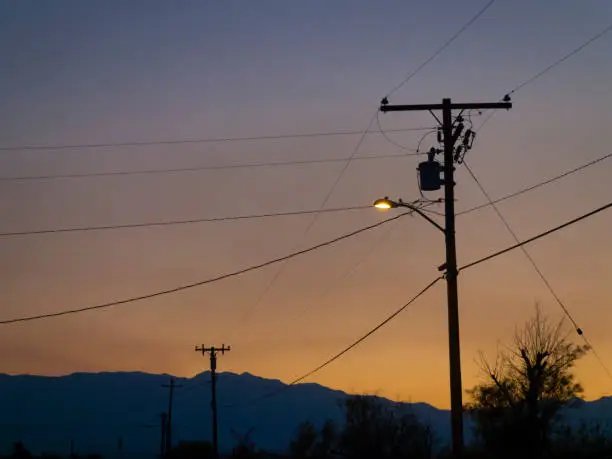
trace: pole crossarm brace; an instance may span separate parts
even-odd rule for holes
[[[392,112],[415,111],[425,111],[444,110],[444,104],[427,104],[405,105],[392,105],[382,104],[379,110],[382,112]],[[493,103],[452,103],[450,109],[468,110],[473,109],[477,110],[496,109],[508,109],[512,108],[512,102],[497,102]]]

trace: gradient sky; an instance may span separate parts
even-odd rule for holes
[[[78,1],[0,2],[0,147],[242,136],[364,129],[382,98],[476,12],[486,0],[249,2]],[[0,328],[0,372],[56,375],[79,371],[138,370],[189,376],[207,369],[207,361],[193,351],[194,344],[231,344],[233,350],[218,363],[221,371],[245,372],[288,381],[317,366],[393,311],[436,276],[444,255],[443,238],[423,220],[409,218],[289,262],[269,293],[246,320],[240,320],[277,273],[279,265],[216,284],[108,310],[6,326]],[[0,238],[1,319],[86,306],[176,286],[236,270],[345,233],[393,215],[369,210],[319,216],[305,238],[312,215],[150,228]],[[296,166],[0,183],[0,232],[277,212],[319,208],[344,165],[340,162]],[[496,114],[479,135],[467,160],[493,198],[533,184],[610,152],[612,117],[612,33],[514,95],[514,109]],[[497,1],[465,34],[390,98],[392,103],[435,103],[448,96],[457,101],[494,101],[608,25],[612,19],[610,0]],[[384,330],[309,380],[341,389],[449,407],[445,291],[442,282]],[[2,176],[127,170],[348,157],[357,144],[358,135],[320,138],[119,148],[0,152]],[[556,321],[561,311],[522,253],[516,251],[461,274],[459,283],[464,387],[469,388],[478,381],[477,351],[491,356],[532,313],[536,302]],[[612,367],[610,228],[612,213],[608,211],[530,246],[529,250],[608,367]],[[529,237],[610,201],[611,161],[499,205],[520,238]],[[382,195],[418,198],[414,157],[351,162],[326,207],[365,205]],[[460,217],[457,222],[458,259],[461,264],[511,244],[513,240],[491,208]],[[610,393],[612,382],[591,354],[576,369],[590,400]],[[465,169],[457,172],[459,210],[486,202]],[[382,115],[383,128],[432,126],[432,118],[426,113]],[[365,139],[357,155],[401,153],[400,149],[376,134]],[[395,141],[414,148],[419,133],[390,134]]]

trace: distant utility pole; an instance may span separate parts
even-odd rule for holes
[[[455,236],[454,162],[460,163],[465,150],[471,148],[471,141],[476,134],[469,129],[465,132],[462,144],[456,149],[454,145],[463,132],[464,126],[460,115],[455,126],[452,117],[452,110],[472,110],[495,109],[510,109],[512,106],[507,95],[502,103],[452,103],[450,98],[444,98],[441,104],[399,105],[389,105],[386,98],[381,101],[380,112],[429,111],[440,122],[434,111],[442,110],[441,133],[443,137],[444,146],[443,153],[444,163],[442,167],[433,157],[441,151],[434,149],[430,150],[428,161],[419,165],[420,189],[427,191],[438,190],[444,185],[446,261],[438,270],[444,271],[447,282],[448,320],[450,373],[451,418],[453,456],[458,459],[463,453],[464,440],[463,433],[463,416],[459,326],[457,275]],[[439,178],[442,171],[443,179]]]
[[[163,412],[163,413],[160,414],[161,422],[161,428],[160,449],[160,458],[164,458],[165,457],[166,445],[166,432],[167,414]]]
[[[224,343],[221,348],[213,346],[207,348],[203,345],[200,347],[195,347],[195,352],[200,352],[204,355],[209,354],[210,358],[211,383],[212,395],[211,403],[212,417],[212,431],[214,451],[217,459],[219,458],[217,413],[216,394],[216,376],[217,352],[224,353],[231,350],[230,346],[225,347]]]
[[[168,457],[171,453],[172,445],[172,418],[173,396],[174,388],[179,388],[183,386],[176,385],[173,378],[170,379],[170,384],[165,384],[161,386],[165,388],[169,388],[169,401],[167,417],[166,423],[165,446],[165,452]]]

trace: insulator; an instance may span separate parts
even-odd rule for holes
[[[465,133],[463,140],[463,146],[467,148],[470,141],[471,135],[472,137],[472,130],[468,128]]]
[[[464,147],[461,145],[456,148],[454,156],[454,161],[459,163],[463,160],[462,159],[461,155],[464,150]]]
[[[461,134],[463,130],[464,126],[463,123],[459,123],[455,129],[455,130],[452,137],[452,140],[453,146]]]

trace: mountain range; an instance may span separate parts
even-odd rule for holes
[[[108,457],[152,457],[158,453],[160,445],[161,413],[168,411],[169,391],[167,387],[171,377],[167,375],[132,372],[107,373],[78,373],[56,377],[25,375],[0,375],[0,405],[2,412],[0,435],[0,453],[9,450],[14,442],[21,441],[33,452],[68,454],[72,444],[75,452],[82,454],[98,453]],[[286,450],[300,423],[308,420],[319,426],[328,418],[342,425],[343,411],[339,403],[350,394],[309,383],[287,386],[280,381],[262,378],[250,374],[218,373],[219,448],[228,452],[244,434],[259,448],[275,451]],[[204,372],[192,378],[176,378],[173,402],[173,442],[210,439],[211,426],[210,393],[210,372]],[[450,412],[423,403],[404,404],[423,421],[430,425],[440,446],[449,443]],[[595,401],[583,402],[565,413],[566,421],[571,424],[587,421],[606,423],[612,416],[612,397],[605,397]],[[471,423],[466,417],[466,440],[470,441]]]

